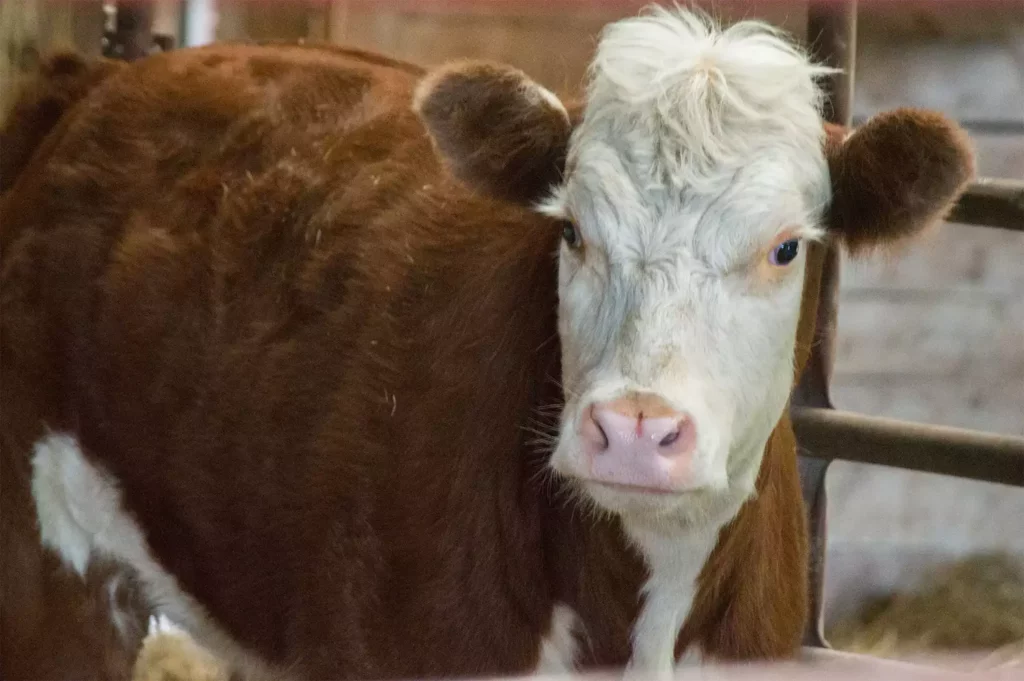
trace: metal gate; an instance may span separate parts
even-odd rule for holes
[[[816,647],[829,647],[823,631],[823,596],[827,518],[826,475],[831,461],[839,460],[880,465],[1024,487],[1024,438],[953,428],[926,425],[835,410],[829,391],[837,315],[836,298],[841,270],[838,249],[830,245],[822,272],[816,332],[810,358],[791,400],[791,415],[798,443],[801,480],[811,533],[810,581],[811,585],[810,616],[804,644]],[[843,70],[829,80],[829,121],[850,126],[855,72],[857,9],[855,1],[840,3],[811,3],[808,18],[808,37],[817,58]],[[973,182],[946,219],[959,225],[1024,231],[1024,182],[1005,179],[983,178]]]

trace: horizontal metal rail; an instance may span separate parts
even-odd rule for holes
[[[956,428],[928,425],[885,418],[872,417],[831,409],[793,406],[791,413],[795,433],[803,455],[826,460],[842,460],[888,466],[1024,487],[1024,437],[1001,435]]]
[[[971,184],[952,210],[947,220],[951,222],[1000,228],[1024,232],[1024,181],[1007,179],[983,178]]]
[[[971,135],[984,135],[1001,136],[1024,135],[1024,120],[1006,119],[977,119],[959,118],[956,123]],[[859,114],[852,117],[852,124],[859,127],[869,121],[874,115]]]

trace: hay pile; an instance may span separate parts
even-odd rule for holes
[[[189,635],[163,620],[155,624],[145,641],[135,664],[132,681],[232,681],[232,674],[220,661],[194,641]]]
[[[995,651],[1001,660],[1024,660],[1024,568],[1019,561],[1004,553],[990,553],[970,557],[943,567],[926,576],[917,591],[889,594],[867,602],[856,616],[836,624],[827,634],[829,642],[837,649],[889,658],[908,658],[931,654],[973,654]]]

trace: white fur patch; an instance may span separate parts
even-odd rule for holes
[[[718,526],[701,529],[677,539],[643,529],[630,529],[629,533],[647,559],[650,575],[643,590],[644,601],[633,631],[633,652],[626,671],[631,678],[666,679],[672,676],[677,668],[675,648],[679,634],[690,613],[697,589],[697,579],[717,540]],[[678,666],[688,666],[700,662],[700,651],[691,647],[684,654]]]
[[[547,636],[542,640],[538,665],[535,671],[535,675],[553,675],[568,674],[575,671],[576,656],[578,651],[577,630],[579,619],[577,614],[569,607],[563,604],[558,604],[553,607],[551,627]]]
[[[813,80],[833,72],[832,68],[814,63],[776,28],[760,21],[743,21],[723,29],[703,13],[655,7],[645,15],[607,25],[590,70],[586,127],[619,124],[632,115],[634,130],[655,142],[649,169],[675,186],[707,186],[760,150],[765,139],[773,135],[795,150],[806,150],[820,144],[823,134],[819,113],[824,96]]]
[[[113,477],[85,458],[75,438],[64,434],[52,433],[35,444],[32,462],[32,490],[36,506],[42,544],[53,551],[80,576],[85,574],[92,555],[102,555],[134,569],[139,576],[147,597],[156,609],[181,626],[205,645],[256,679],[287,679],[291,676],[269,668],[253,655],[239,646],[212,621],[201,605],[181,589],[174,577],[155,561],[139,526],[123,508],[120,491]]]
[[[116,509],[110,508],[110,498],[105,493],[108,486],[81,456],[74,438],[62,435],[50,435],[34,446],[32,490],[35,501],[42,545],[56,552],[66,564],[81,576],[85,576],[93,546],[93,537],[108,529]]]

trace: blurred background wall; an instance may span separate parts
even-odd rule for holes
[[[833,397],[838,408],[911,420],[1024,435],[1024,234],[947,224],[898,262],[844,263]],[[217,40],[306,40],[344,43],[431,65],[459,57],[490,58],[514,64],[560,94],[577,91],[597,35],[604,23],[635,12],[645,3],[608,0],[489,2],[336,0],[332,2],[189,0],[195,7],[213,9],[210,26]],[[1024,3],[861,2],[857,41],[855,121],[902,104],[935,108],[965,123],[975,144],[980,175],[1024,179]],[[840,617],[871,592],[910,587],[926,567],[952,558],[997,549],[1024,555],[1024,490],[853,464],[836,464],[830,474],[829,619]],[[49,49],[71,46],[98,54],[104,16],[102,3],[91,1],[4,0],[0,5],[0,110],[9,103],[13,85]],[[728,19],[750,16],[767,19],[803,37],[805,26],[805,2],[734,2],[700,3]],[[182,3],[170,0],[156,3],[154,30],[185,40]]]

